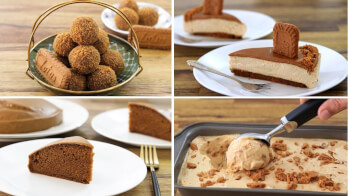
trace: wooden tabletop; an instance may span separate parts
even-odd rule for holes
[[[326,1],[308,0],[304,1],[300,0],[275,1],[265,0],[234,0],[232,1],[224,0],[224,9],[236,9],[249,10],[263,13],[273,17],[276,21],[280,21],[294,24],[299,27],[301,32],[300,37],[301,41],[306,41],[322,45],[332,49],[343,55],[347,59],[347,0],[334,0]],[[187,60],[196,60],[200,57],[213,49],[187,47],[175,45],[174,50],[174,94],[177,96],[218,96],[219,94],[209,90],[199,84],[195,79],[193,75],[192,70],[186,63]],[[201,4],[204,0],[192,0],[188,1],[182,0],[175,0],[174,15],[181,15],[187,10]],[[347,95],[347,78],[342,83],[331,89],[316,95],[321,96],[343,96]],[[268,35],[262,39],[272,39],[272,35]]]
[[[185,127],[191,124],[203,121],[224,122],[255,123],[263,123],[280,124],[280,118],[295,108],[299,105],[299,99],[175,99],[174,106],[175,104],[174,115],[174,130],[176,135],[179,132]],[[305,124],[314,125],[336,125],[347,126],[347,111],[344,111],[334,116],[330,119],[326,121],[321,121],[317,117]],[[175,189],[175,195],[180,196],[179,192]]]
[[[64,134],[53,136],[51,136],[55,138],[59,137],[60,138],[78,135],[88,139],[110,143],[126,149],[138,155],[140,152],[140,148],[129,145],[106,138],[100,135],[94,131],[91,127],[91,121],[93,117],[102,112],[118,108],[122,108],[127,107],[128,101],[139,102],[147,103],[160,109],[166,109],[171,108],[171,103],[170,99],[117,99],[119,100],[111,99],[67,99],[69,100],[78,103],[86,108],[89,112],[89,118],[87,122],[81,127],[71,132]],[[156,171],[159,183],[160,188],[162,195],[171,195],[171,149],[165,150],[166,149],[160,150],[158,148],[158,155],[160,164],[160,168]],[[141,184],[127,192],[120,195],[145,196],[150,196],[154,195],[152,185],[151,175],[149,171],[145,179]],[[12,143],[6,142],[0,142],[0,147],[8,145]],[[0,196],[6,196],[8,195],[0,191]]]
[[[32,26],[37,17],[48,8],[64,1],[60,0],[48,0],[44,1],[40,0],[1,0],[0,7],[0,16],[1,20],[0,25],[0,68],[1,72],[0,83],[0,95],[17,96],[45,96],[56,95],[43,88],[35,81],[27,77],[25,73],[27,66],[27,52]],[[149,95],[171,95],[171,50],[161,50],[141,49],[140,52],[141,57],[140,62],[144,69],[142,73],[136,77],[128,84],[117,91],[115,95],[138,95],[142,96]],[[101,13],[105,7],[89,4],[84,4],[71,5],[64,7],[48,16],[39,27],[35,36],[35,40],[38,41],[50,35],[69,30],[72,20],[79,16],[90,16],[98,23],[99,27],[112,34],[113,32],[107,29],[101,21]],[[163,8],[171,14],[171,0],[163,0],[159,1],[153,0],[141,0],[141,2],[146,2],[155,4]],[[102,0],[103,2],[111,4],[119,1],[114,0]]]

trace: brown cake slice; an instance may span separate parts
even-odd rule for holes
[[[62,121],[62,110],[57,107],[51,103],[47,101],[40,99],[2,99],[0,102],[0,133],[12,134],[19,133],[25,133],[39,131],[47,129],[54,126],[59,125]]]
[[[130,132],[134,132],[143,134],[170,141],[171,141],[171,121],[166,117],[158,111],[152,107],[141,103],[128,103],[129,111],[129,128]]]
[[[37,150],[29,155],[29,162],[28,167],[31,172],[50,176],[69,180],[86,184],[88,184],[92,179],[93,155],[93,146],[85,139],[81,137],[77,136],[73,136],[56,141],[49,144]]]

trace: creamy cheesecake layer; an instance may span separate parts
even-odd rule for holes
[[[300,67],[292,64],[275,62],[256,58],[246,57],[230,56],[230,68],[231,70],[235,69],[264,75],[282,79],[299,83],[304,84],[308,88],[313,88],[318,80],[319,71],[320,67],[320,55],[317,64],[312,72],[308,72],[307,70]]]
[[[212,18],[207,18],[209,19],[198,19],[187,21],[184,22],[184,30],[189,33],[193,34],[196,33],[221,33],[239,36],[243,36],[246,32],[246,28],[245,24],[240,23],[236,21]]]
[[[184,162],[178,177],[178,184],[183,186],[196,187],[213,187],[236,188],[249,188],[247,187],[258,188],[254,185],[263,184],[265,189],[290,189],[312,191],[336,192],[347,193],[347,142],[342,140],[326,139],[315,139],[295,138],[273,137],[271,143],[271,149],[274,159],[263,169],[258,171],[244,171],[234,172],[227,168],[226,163],[226,152],[231,142],[239,135],[237,134],[217,136],[197,136],[191,143]],[[299,180],[296,184],[296,186],[292,185],[293,181],[288,184],[286,175],[291,176],[295,173],[302,176],[305,172],[309,173],[312,179],[307,183],[305,178]],[[333,183],[322,179],[326,177],[336,184],[336,188],[331,188]],[[282,172],[278,171],[285,170]]]

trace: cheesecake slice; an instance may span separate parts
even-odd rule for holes
[[[245,34],[246,30],[246,25],[239,20],[239,19],[232,15],[222,12],[222,0],[216,0],[215,3],[210,1],[214,1],[214,0],[206,0],[203,5],[195,8],[191,9],[185,13],[184,18],[184,30],[190,34],[208,36],[223,38],[233,38],[240,39]]]
[[[311,45],[305,45],[298,48],[299,32],[296,26],[289,24],[281,23],[277,23],[274,28],[273,43],[273,47],[251,48],[240,50],[229,54],[229,59],[230,69],[235,75],[240,76],[271,81],[297,87],[310,88],[314,88],[318,80],[320,65],[320,54],[317,48]]]
[[[73,136],[56,141],[49,144],[37,150],[29,155],[29,162],[28,167],[31,173],[37,173],[50,176],[64,179],[86,184],[89,184],[92,179],[93,157],[94,155],[93,150],[93,146],[85,139],[81,137],[77,136]]]
[[[154,108],[148,105],[141,103],[128,103],[129,111],[129,131],[132,132],[143,134],[162,139],[166,140],[171,141],[171,121],[164,115]]]
[[[39,131],[47,129],[54,126],[59,125],[62,121],[62,110],[51,103],[47,101],[40,99],[4,99],[0,101],[0,133],[12,134],[19,133],[25,133]]]

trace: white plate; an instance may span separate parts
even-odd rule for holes
[[[33,195],[38,196],[67,196],[72,195],[76,196],[109,195],[120,194],[133,188],[142,182],[146,176],[147,170],[145,164],[138,156],[131,152],[117,146],[101,142],[88,140],[94,147],[94,158],[92,180],[89,184],[83,184],[66,180],[29,172],[27,165],[29,154],[41,147],[58,139],[41,139],[22,142],[0,148],[0,190],[9,194],[27,196]]]
[[[214,39],[190,34],[184,31],[183,23],[184,21],[184,15],[176,16],[174,19],[174,33],[187,38],[194,39],[203,39],[204,41],[197,42],[193,43],[189,43],[182,41],[176,34],[174,37],[174,43],[178,45],[188,46],[195,47],[217,47],[226,45],[236,43],[247,40],[253,40],[261,38],[266,36],[271,33],[276,22],[273,18],[267,15],[260,13],[251,11],[241,10],[233,10],[229,9],[227,10],[223,10],[223,12],[233,15],[236,17],[247,26],[247,30],[242,40],[234,39]]]
[[[227,78],[193,68],[193,73],[196,80],[205,87],[215,92],[229,96],[306,96],[316,94],[332,88],[344,80],[347,76],[347,60],[341,55],[335,51],[326,47],[312,43],[300,41],[299,46],[307,44],[316,46],[321,54],[321,62],[319,75],[319,79],[315,87],[311,89],[294,87],[271,82],[271,89],[257,93],[251,93],[243,90],[241,86],[232,80]],[[259,40],[255,41],[247,41],[236,44],[225,46],[211,51],[201,57],[198,61],[210,67],[227,74],[233,76],[229,68],[229,58],[228,54],[235,51],[248,48],[269,47],[273,47],[273,40]],[[242,77],[235,76],[243,81],[254,83],[258,83],[261,81]]]
[[[137,2],[139,8],[148,7],[154,8],[158,13],[159,15],[158,21],[156,25],[154,25],[154,27],[159,28],[167,28],[171,26],[171,18],[170,14],[161,7],[158,6],[153,4],[140,2]],[[114,19],[116,13],[109,9],[104,9],[101,15],[101,19],[105,26],[111,30],[112,30],[123,35],[128,35],[128,31],[122,30],[116,27]],[[112,5],[118,8],[119,4],[120,3],[117,3]]]
[[[33,138],[44,137],[53,135],[62,134],[76,129],[83,125],[87,121],[89,114],[87,110],[79,104],[69,101],[57,99],[45,99],[55,105],[63,111],[63,118],[62,123],[58,125],[45,130],[34,132],[27,133],[7,134],[0,134],[0,141],[16,141],[28,139]]]
[[[91,123],[93,129],[100,134],[108,138],[136,146],[145,145],[154,145],[158,148],[163,148],[168,149],[172,146],[170,141],[160,139],[142,134],[134,133],[129,132],[129,108],[120,108],[122,109],[117,109],[104,112],[94,117]],[[163,114],[170,119],[170,111],[158,110]]]

